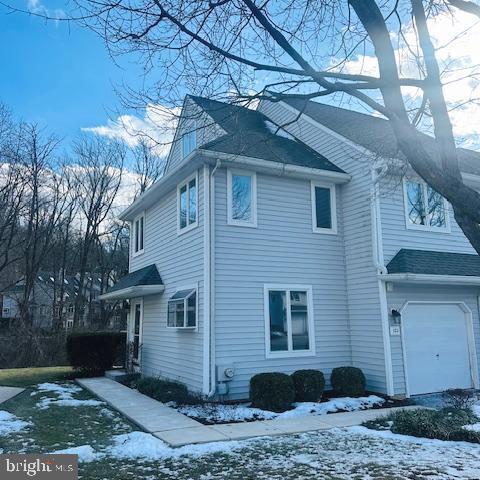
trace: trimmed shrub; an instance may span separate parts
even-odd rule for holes
[[[332,389],[342,396],[348,396],[357,397],[365,394],[366,379],[361,369],[354,367],[337,367],[332,370],[331,377]]]
[[[68,335],[66,344],[67,356],[68,361],[73,368],[85,374],[102,374],[107,370],[112,368],[118,355],[119,349],[123,348],[125,344],[125,334],[118,332],[88,332],[86,333],[73,333]]]
[[[295,391],[295,402],[316,402],[320,400],[325,386],[325,381],[323,373],[318,370],[307,369],[295,371],[292,375]]]
[[[159,379],[148,377],[142,377],[137,382],[137,388],[139,392],[151,397],[163,403],[172,402],[179,404],[184,404],[189,403],[190,397],[187,387],[183,384],[176,382]]]
[[[466,441],[476,443],[480,443],[480,432],[463,428],[466,425],[478,423],[479,419],[473,414],[471,410],[465,409],[445,408],[440,410],[421,409],[415,410],[403,410],[395,412],[381,419],[373,421],[367,422],[364,425],[370,428],[383,430],[389,427],[393,433],[433,439],[457,441]]]
[[[252,377],[250,381],[250,398],[253,407],[276,412],[282,412],[288,410],[295,399],[295,390],[292,378],[288,375],[281,373],[261,373]]]

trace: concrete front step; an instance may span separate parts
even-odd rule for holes
[[[110,379],[102,377],[90,379],[76,379],[78,383],[117,410],[140,427],[173,447],[178,447],[190,444],[235,440],[259,437],[301,433],[311,431],[318,431],[341,427],[359,425],[366,421],[383,416],[398,410],[424,408],[413,406],[367,410],[322,415],[239,423],[212,425],[208,426],[200,423],[155,400]]]
[[[105,377],[111,380],[113,380],[119,382],[128,378],[130,375],[126,370],[122,369],[112,369],[114,370],[109,370],[105,371]]]

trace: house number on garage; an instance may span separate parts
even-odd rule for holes
[[[390,326],[390,335],[393,336],[399,336],[401,333],[400,328],[401,327],[397,325],[395,326]]]

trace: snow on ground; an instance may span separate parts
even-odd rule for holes
[[[51,454],[73,454],[78,455],[78,461],[82,463],[88,463],[99,459],[103,456],[94,450],[90,445],[85,445],[81,446],[75,447],[55,451]]]
[[[80,407],[89,406],[101,406],[105,405],[104,402],[92,399],[77,399],[73,398],[74,394],[82,392],[82,388],[73,384],[42,383],[37,386],[38,392],[32,392],[36,394],[44,392],[52,393],[56,395],[56,397],[46,396],[42,397],[36,405],[41,410],[46,409],[53,405],[58,406]]]
[[[5,436],[12,433],[18,432],[30,425],[30,422],[25,421],[21,420],[17,417],[6,411],[0,411],[0,436]]]
[[[350,397],[333,398],[328,401],[319,403],[313,402],[303,402],[294,404],[294,409],[282,413],[278,415],[278,418],[288,418],[307,415],[310,414],[320,415],[342,411],[350,411],[363,410],[382,405],[386,400],[375,395],[369,395],[371,396],[354,398]]]
[[[175,407],[179,412],[190,417],[197,418],[201,418],[213,423],[218,423],[239,422],[255,420],[263,420],[275,418],[279,415],[273,412],[272,412],[250,407],[246,404],[234,404],[230,405],[214,404],[202,404],[204,405],[182,406]]]
[[[389,432],[372,430],[362,427],[349,427],[335,430],[276,437],[266,437],[248,440],[191,445],[179,448],[172,448],[150,434],[138,432],[114,436],[112,445],[95,450],[87,445],[54,453],[80,453],[80,462],[88,463],[94,460],[108,461],[141,462],[158,474],[158,463],[168,461],[175,474],[174,479],[193,478],[192,472],[199,468],[208,475],[200,478],[237,478],[240,471],[246,478],[295,480],[328,479],[333,478],[345,480],[353,478],[364,479],[393,478],[397,479],[430,478],[437,480],[460,479],[478,480],[480,476],[480,445],[463,442],[448,442],[398,435]],[[151,478],[145,469],[145,477],[138,474],[138,478]]]
[[[134,459],[147,461],[151,461],[172,458],[178,458],[184,456],[199,457],[205,455],[216,453],[228,453],[245,446],[246,442],[237,441],[217,442],[194,445],[189,445],[178,448],[174,448],[170,447],[164,442],[150,434],[142,432],[136,431],[127,434],[119,435],[113,437],[114,444],[103,452],[105,455],[119,459]]]
[[[279,414],[269,411],[249,407],[249,404],[234,404],[230,405],[214,404],[208,404],[189,406],[181,406],[175,407],[179,412],[191,417],[196,418],[204,419],[212,423],[218,423],[239,422],[255,420],[264,420],[276,418],[289,418],[310,415],[320,415],[342,411],[349,411],[362,410],[382,405],[385,401],[383,398],[373,395],[366,397],[353,398],[349,397],[333,398],[325,402],[302,402],[293,404],[293,409]]]

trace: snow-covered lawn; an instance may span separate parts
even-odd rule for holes
[[[282,413],[276,413],[269,411],[249,407],[249,404],[205,404],[189,406],[177,406],[170,404],[180,412],[192,418],[204,420],[209,423],[219,423],[240,422],[256,420],[264,420],[276,418],[292,418],[300,416],[313,415],[320,415],[342,411],[349,411],[362,410],[371,408],[381,406],[385,403],[385,399],[374,395],[365,397],[353,398],[349,397],[333,398],[324,402],[303,402],[293,404],[293,409]]]
[[[83,406],[100,406],[105,405],[104,402],[92,399],[77,399],[73,398],[74,394],[82,392],[82,388],[73,384],[43,383],[37,386],[37,391],[32,392],[31,396],[33,396],[47,392],[55,395],[54,397],[50,396],[43,396],[37,403],[37,407],[40,409],[46,409],[53,405],[60,406],[78,407]]]
[[[480,479],[480,445],[457,442],[446,442],[396,435],[386,431],[377,431],[356,427],[289,436],[259,438],[245,441],[223,442],[172,448],[152,435],[142,432],[103,404],[50,403],[51,409],[39,404],[39,395],[56,400],[96,400],[72,382],[45,386],[24,393],[3,405],[0,417],[0,425],[7,424],[18,425],[4,432],[0,431],[0,450],[7,452],[61,452],[78,454],[80,461],[80,478],[91,480],[101,479],[118,480],[133,478],[140,480],[251,480],[338,480],[357,479],[395,480],[418,479]]]

